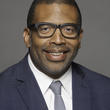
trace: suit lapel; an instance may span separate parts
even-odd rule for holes
[[[91,110],[91,95],[90,90],[88,84],[88,82],[86,80],[83,72],[77,64],[73,63],[72,66],[72,79],[73,83],[72,81],[73,95],[73,110]]]
[[[39,87],[36,81],[30,68],[28,64],[27,57],[27,56],[17,65],[19,65],[16,71],[17,71],[16,82],[17,80],[17,86],[16,86],[19,93],[23,101],[26,105],[27,106],[27,110],[48,110],[48,109],[46,105],[45,101],[43,97]],[[73,63],[72,66],[72,85],[73,91],[72,89],[73,93],[73,110],[91,110],[91,96],[89,87],[85,77],[84,78],[84,74],[80,68],[78,64]]]
[[[21,97],[26,105],[28,110],[48,110],[44,99],[39,87],[36,81],[36,79],[35,79],[33,74],[28,65],[27,56],[26,57],[21,63],[18,71],[19,71],[17,74],[17,89]]]

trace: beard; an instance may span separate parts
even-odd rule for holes
[[[29,49],[29,51],[32,61],[36,68],[48,76],[53,78],[56,79],[60,77],[65,74],[65,73],[68,69],[70,66],[72,62],[75,58],[78,53],[78,51],[80,47],[80,42],[76,47],[75,46],[73,51],[72,51],[70,56],[72,57],[67,58],[69,59],[64,62],[63,61],[61,62],[57,62],[47,63],[44,62],[41,55],[42,53],[37,52],[37,50],[33,51],[34,50]],[[46,50],[53,50],[57,49],[58,51],[58,49],[63,50],[69,50],[69,48],[65,47],[61,47],[63,48],[56,46],[58,47],[52,46],[54,47],[45,47]],[[37,53],[37,57],[36,55]],[[55,65],[53,64],[55,63]]]

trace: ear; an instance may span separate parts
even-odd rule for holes
[[[83,35],[83,29],[81,29],[79,36],[79,41],[80,45],[79,43],[79,48],[81,48],[81,42]]]
[[[27,48],[29,48],[31,45],[31,39],[30,30],[27,28],[25,28],[23,34],[24,42]]]

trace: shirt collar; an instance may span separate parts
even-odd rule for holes
[[[71,94],[72,90],[72,71],[71,66],[66,73],[61,77],[57,79],[54,80],[54,79],[46,75],[42,72],[37,69],[34,65],[31,59],[30,55],[28,55],[28,62],[31,69],[35,77],[35,79],[36,79],[39,86],[41,90],[42,94],[45,94],[49,87],[53,80],[54,81],[60,80],[62,84],[63,88],[64,86],[65,92],[66,90],[68,94]],[[72,97],[71,95],[70,97]]]
[[[49,77],[42,72],[37,69],[34,65],[31,59],[30,55],[28,55],[28,62],[30,67],[32,71],[39,86],[42,92],[42,94],[46,94],[45,93],[48,89],[53,80],[51,77]]]
[[[68,94],[72,94],[72,68],[70,67],[66,73],[60,78],[59,79],[61,82],[65,90]],[[69,96],[72,97],[72,95]]]

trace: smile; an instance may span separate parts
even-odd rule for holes
[[[60,53],[48,53],[55,56],[57,56],[63,55],[63,52],[58,52]]]
[[[45,55],[47,59],[48,60],[52,62],[60,62],[65,60],[67,55],[67,54],[66,50],[65,52],[51,52],[47,51],[49,52],[45,51]]]

